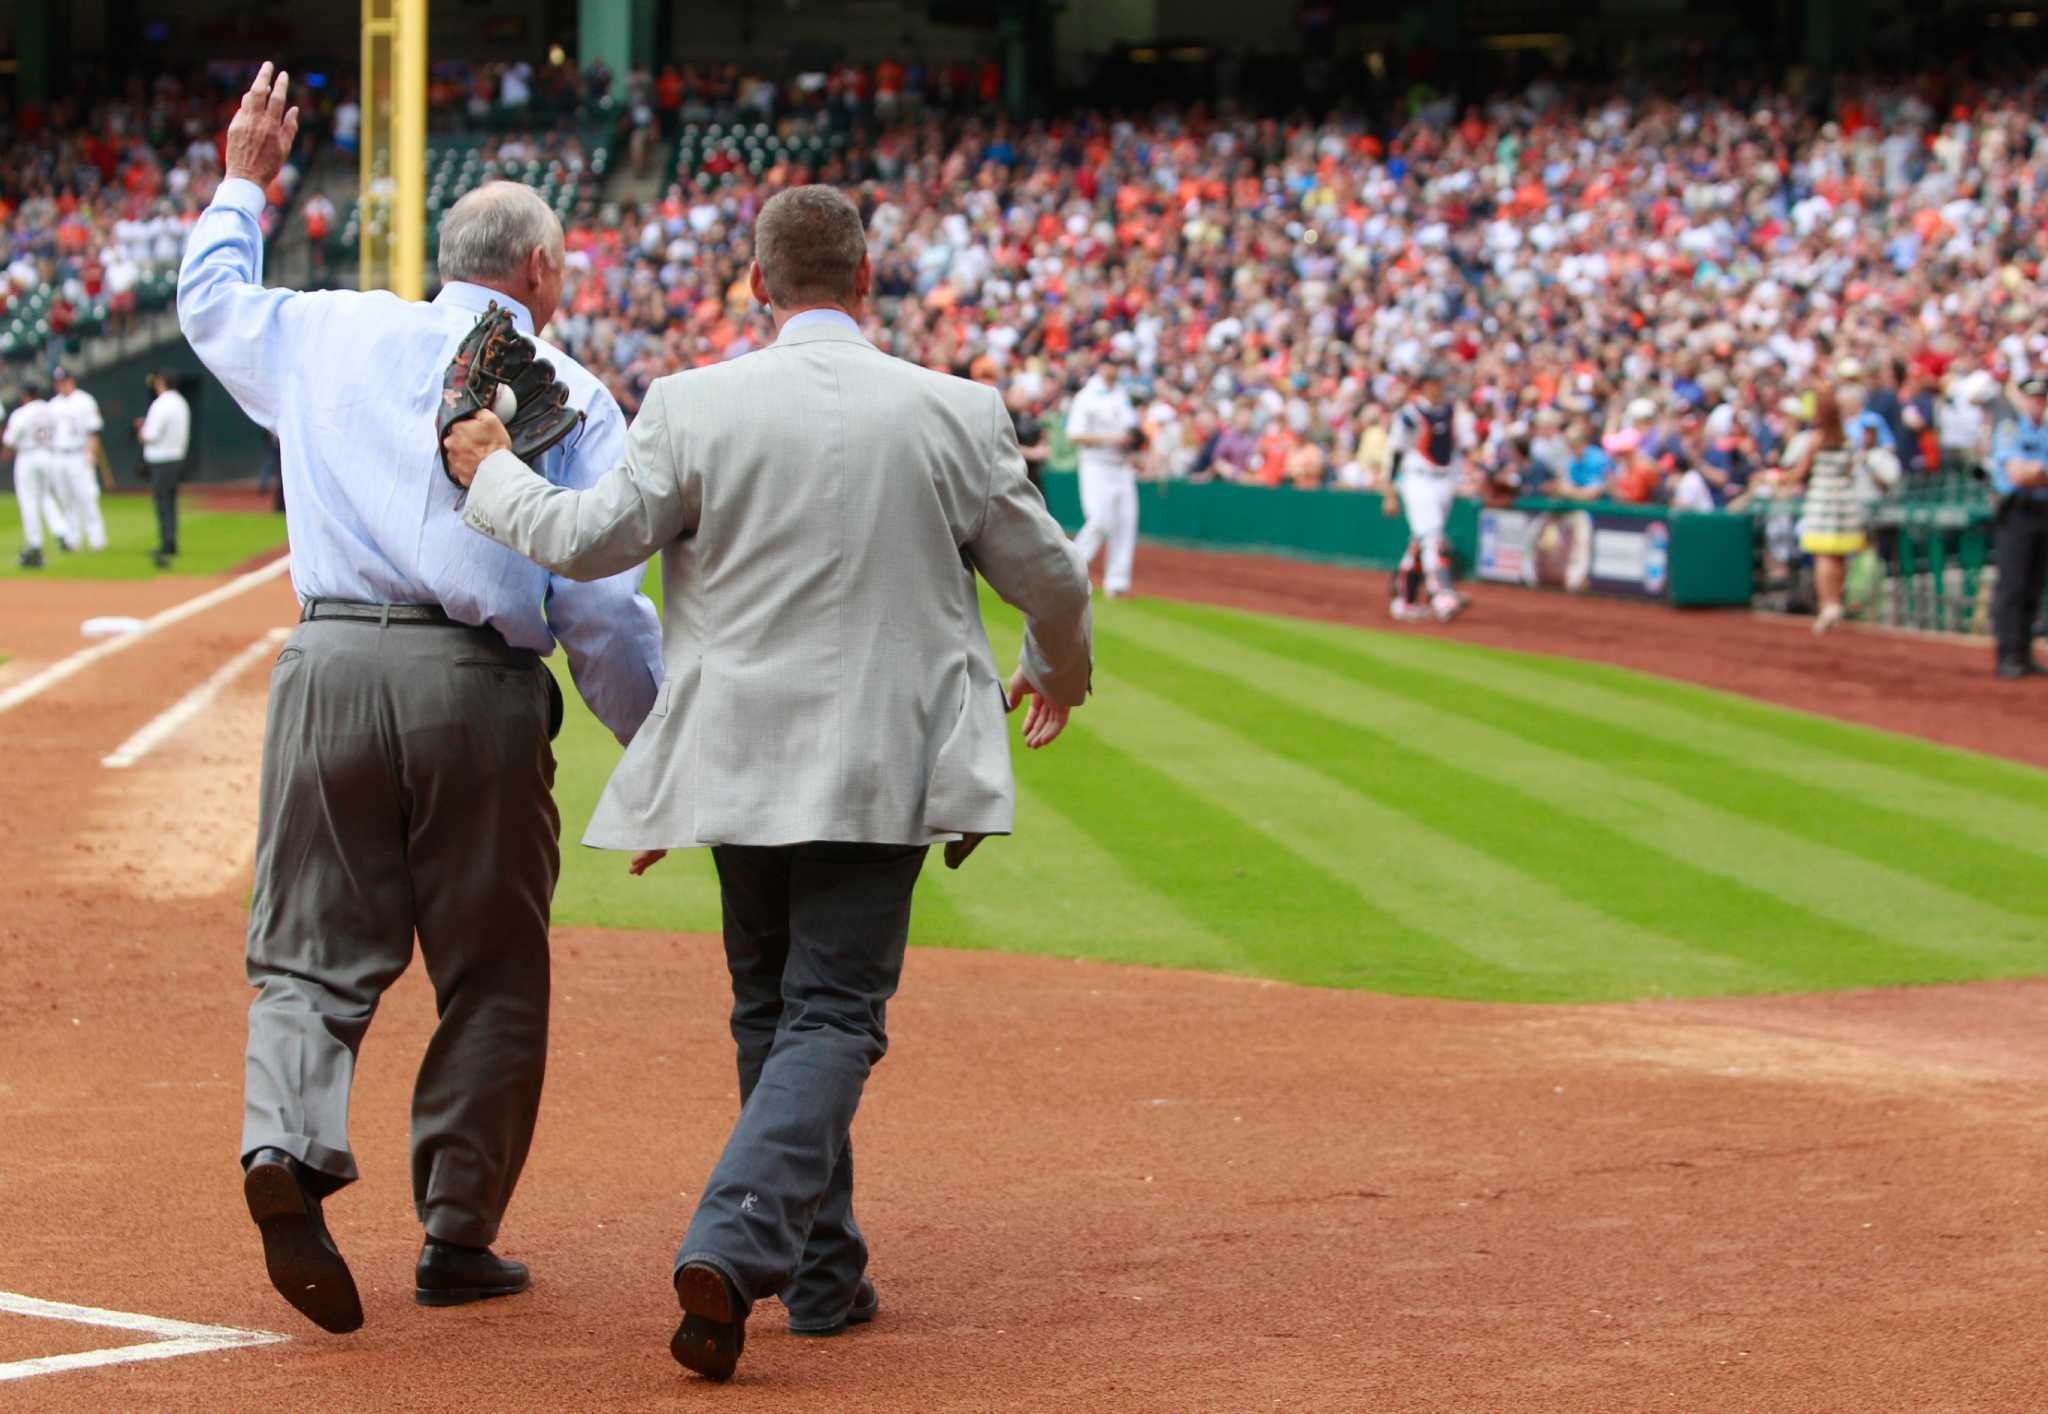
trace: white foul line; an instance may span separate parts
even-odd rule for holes
[[[129,648],[146,637],[282,575],[289,569],[289,555],[162,611],[143,622],[137,630],[104,641],[70,655],[20,683],[0,693],[0,712],[6,712],[105,658]]]
[[[150,1342],[0,1363],[0,1382],[95,1367],[282,1342],[290,1338],[278,1333],[207,1325],[43,1300],[0,1290],[0,1312],[127,1330],[161,1338]]]
[[[104,768],[131,767],[205,709],[230,681],[266,654],[278,642],[289,636],[290,629],[277,627],[247,647],[170,707],[147,723],[100,762]]]

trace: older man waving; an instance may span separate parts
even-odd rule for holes
[[[500,182],[466,196],[444,218],[439,255],[445,286],[434,304],[409,303],[387,293],[299,293],[262,286],[260,212],[297,127],[284,76],[264,64],[227,133],[226,179],[193,230],[178,287],[179,322],[194,349],[254,421],[279,436],[300,622],[273,672],[263,754],[257,863],[247,942],[250,1006],[242,1145],[245,1197],[276,1289],[315,1324],[339,1333],[363,1321],[353,1277],[326,1228],[322,1200],[358,1177],[346,1125],[356,1054],[382,993],[408,966],[416,933],[440,1013],[414,1092],[411,1177],[425,1239],[416,1273],[416,1300],[434,1307],[523,1291],[527,1269],[489,1251],[529,1150],[544,1073],[549,993],[548,915],[559,862],[550,737],[561,704],[541,657],[562,642],[584,699],[622,742],[634,736],[656,695],[659,624],[631,575],[585,584],[560,579],[463,529],[437,444],[436,417],[451,356],[490,305],[508,308],[522,338],[547,325],[561,291],[563,232],[532,190]],[[541,345],[582,421],[543,461],[542,473],[566,486],[592,485],[624,445],[624,417],[597,380],[560,352]]]

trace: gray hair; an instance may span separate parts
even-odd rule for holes
[[[552,209],[534,190],[520,183],[504,180],[487,183],[467,193],[450,208],[442,220],[437,261],[441,279],[484,283],[514,277],[536,247],[546,249],[551,264],[559,265],[563,257],[563,230]]]
[[[867,249],[862,221],[855,204],[835,188],[824,185],[806,185],[781,191],[763,206],[754,225],[754,253],[772,304],[784,309],[819,304],[850,304],[856,297],[856,276]]]

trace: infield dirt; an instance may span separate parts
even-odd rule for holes
[[[890,1018],[894,1042],[857,1121],[862,1203],[884,1307],[877,1324],[833,1342],[787,1338],[771,1302],[757,1312],[739,1382],[722,1390],[686,1378],[669,1359],[668,1257],[736,1105],[718,945],[705,937],[564,930],[557,935],[552,1068],[535,1151],[499,1247],[536,1270],[529,1295],[454,1311],[421,1311],[409,1299],[417,1239],[405,1181],[406,1094],[432,1015],[418,968],[394,989],[365,1049],[353,1118],[366,1178],[328,1207],[365,1294],[367,1328],[342,1339],[306,1327],[268,1287],[235,1179],[243,1008],[240,955],[264,673],[241,678],[204,721],[125,774],[98,759],[191,684],[293,612],[281,581],[141,643],[0,718],[11,749],[0,797],[8,876],[0,919],[0,1290],[293,1335],[288,1344],[0,1383],[0,1408],[725,1409],[2023,1409],[2039,1405],[2048,1307],[2048,982],[1699,1003],[1556,1008],[1424,1002],[1132,968],[918,949]],[[1758,695],[1870,720],[1893,694],[1940,691],[1949,737],[2027,760],[2040,702],[1957,696],[1983,664],[1947,646],[1849,635],[1816,648],[1801,626],[1729,616],[1660,615],[1643,635],[1620,607],[1499,593],[1453,634],[1615,661],[1631,640],[1673,677],[1684,662],[1751,661],[1770,669]],[[1382,577],[1204,558],[1212,577],[1147,546],[1139,585],[1296,611],[1378,621]],[[0,687],[75,646],[77,621],[95,612],[147,613],[206,585],[160,582],[8,587]],[[101,1344],[78,1328],[0,1317],[0,1360]]]

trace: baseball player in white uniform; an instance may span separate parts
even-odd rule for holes
[[[31,381],[23,386],[23,402],[9,414],[0,441],[14,456],[13,478],[23,526],[24,544],[19,561],[23,569],[42,569],[45,530],[61,542],[67,542],[71,529],[56,506],[50,453],[52,424],[43,388]]]
[[[1139,414],[1120,384],[1120,360],[1114,355],[1104,355],[1086,384],[1075,394],[1068,409],[1066,431],[1078,454],[1080,495],[1084,524],[1074,541],[1088,565],[1105,543],[1104,595],[1114,598],[1129,593],[1138,531],[1138,508],[1134,456],[1140,424]]]
[[[103,423],[96,399],[79,387],[69,371],[60,367],[52,373],[58,393],[47,402],[52,430],[53,476],[67,515],[81,531],[85,545],[94,551],[106,549],[106,532],[99,504],[100,486],[97,472],[99,436]]]
[[[1397,469],[1395,487],[1411,535],[1394,580],[1390,612],[1394,618],[1406,621],[1435,617],[1444,622],[1455,616],[1463,602],[1450,585],[1444,534],[1457,487],[1454,410],[1442,400],[1442,377],[1432,369],[1421,374],[1410,399],[1395,416],[1390,438]]]

